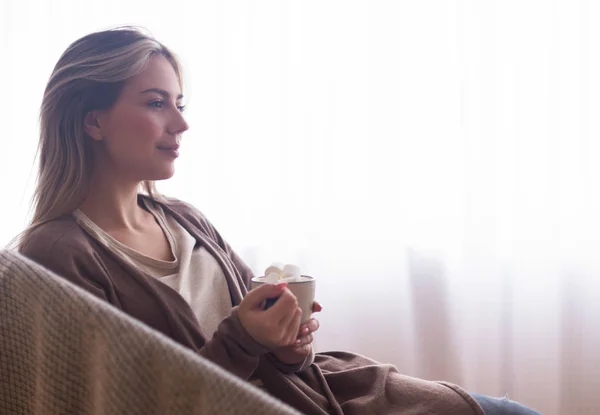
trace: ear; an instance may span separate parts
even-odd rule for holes
[[[98,111],[94,110],[87,113],[84,119],[84,126],[85,130],[90,137],[94,140],[99,141],[103,140],[104,135],[102,133],[99,120],[99,115]]]

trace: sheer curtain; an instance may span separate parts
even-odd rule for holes
[[[161,185],[163,191],[196,204],[258,273],[272,261],[294,262],[319,280],[318,299],[324,304],[316,346],[319,350],[348,349],[397,365],[404,374],[453,381],[480,393],[511,396],[550,415],[600,413],[600,332],[597,319],[600,314],[600,185],[600,117],[600,2],[571,0],[471,1],[203,1],[198,3],[112,0],[92,4],[69,0],[54,2],[5,0],[0,6],[2,161],[0,165],[4,201],[0,218],[0,243],[8,242],[25,224],[32,185],[38,109],[44,85],[56,60],[69,43],[90,31],[120,24],[143,24],[180,55],[186,70],[187,117],[190,124],[175,178]]]

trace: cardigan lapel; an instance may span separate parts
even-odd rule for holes
[[[200,228],[193,223],[184,216],[172,208],[167,204],[158,201],[154,201],[170,214],[196,239],[197,243],[202,245],[217,261],[222,268],[227,281],[233,306],[239,305],[247,291],[245,286],[239,273],[225,251]]]

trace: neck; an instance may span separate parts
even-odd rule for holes
[[[103,173],[101,176],[97,175],[93,176],[88,196],[79,209],[95,223],[104,230],[127,229],[132,230],[136,230],[141,228],[146,217],[145,212],[138,204],[138,196],[139,182],[130,182],[120,181],[113,175]]]

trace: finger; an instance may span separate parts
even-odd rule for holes
[[[306,323],[308,330],[306,333],[307,334],[312,333],[318,330],[320,326],[320,324],[318,320],[313,318]]]
[[[306,335],[315,331],[320,327],[319,323],[316,319],[312,318],[306,322],[301,325],[299,331],[299,335]]]
[[[313,331],[314,325],[312,322],[313,319],[311,319],[306,322],[301,324],[300,327],[300,329],[298,331],[298,336],[304,336]]]
[[[277,301],[267,312],[270,318],[273,318],[281,324],[285,324],[283,320],[288,320],[294,315],[295,309],[297,306],[297,300],[293,293],[289,289],[285,289],[279,297]]]
[[[294,344],[295,347],[300,347],[308,345],[312,343],[314,339],[311,333],[308,335],[299,337]]]
[[[313,302],[312,311],[313,313],[322,311],[323,308],[321,304],[315,301]]]
[[[285,310],[285,314],[283,314],[279,316],[277,316],[278,318],[277,324],[278,326],[282,331],[283,332],[287,334],[288,329],[294,318],[296,314],[298,307],[297,305],[292,305],[290,308]]]
[[[253,290],[249,291],[244,298],[247,303],[248,301],[251,308],[259,308],[261,304],[269,298],[278,297],[283,293],[287,286],[286,282],[282,283],[276,284],[263,284],[259,286]]]
[[[301,337],[308,334],[310,330],[306,323],[300,326],[298,334],[298,337]]]
[[[301,308],[297,307],[292,319],[289,323],[287,328],[287,332],[284,338],[286,345],[291,345],[295,342],[300,324],[300,320],[302,315],[302,311]]]

